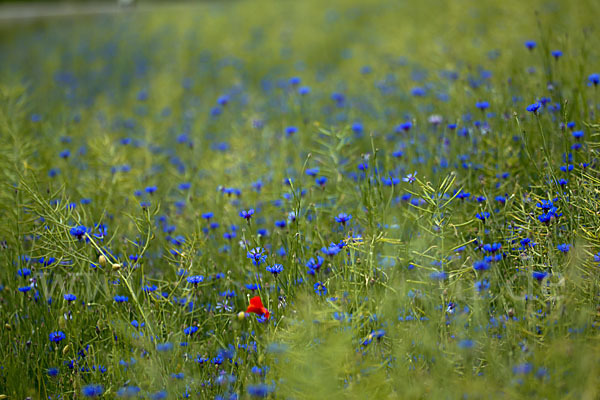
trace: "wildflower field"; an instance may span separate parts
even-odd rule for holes
[[[78,399],[83,398],[192,399],[481,399],[485,398],[600,399],[600,95],[599,2],[590,0],[321,1],[255,1],[207,3],[103,16],[43,20],[0,27],[0,399]]]

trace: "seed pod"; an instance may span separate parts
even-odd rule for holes
[[[112,264],[112,269],[113,271],[117,271],[121,269],[121,264],[115,263],[116,264]]]
[[[98,260],[99,264],[103,267],[105,267],[107,263],[107,259],[104,255],[100,255],[98,258]]]

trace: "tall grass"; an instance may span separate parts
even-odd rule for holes
[[[0,259],[4,267],[0,270],[0,394],[12,398],[254,398],[599,398],[600,259],[598,177],[598,89],[592,74],[600,72],[595,22],[600,6],[593,1],[495,1],[413,2],[348,0],[328,2],[243,2],[207,5],[193,9],[95,18],[65,19],[12,28],[1,36],[0,125]],[[260,297],[271,318],[245,312],[253,296]],[[277,263],[284,268],[278,275],[265,270]],[[537,43],[531,51],[523,44],[529,39]],[[533,113],[526,109],[535,102],[541,107]]]

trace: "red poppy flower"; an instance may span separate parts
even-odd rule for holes
[[[254,313],[263,316],[263,314],[267,320],[270,316],[270,312],[264,307],[262,302],[259,296],[254,297],[250,299],[250,304],[246,311],[248,313]]]

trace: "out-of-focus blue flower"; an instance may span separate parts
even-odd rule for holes
[[[97,397],[101,395],[104,391],[103,386],[99,384],[91,384],[84,386],[82,389],[82,395],[85,397]]]
[[[187,282],[192,284],[196,285],[203,282],[204,281],[204,277],[201,275],[193,275],[195,276],[190,276],[186,278]]]
[[[113,298],[115,302],[119,303],[123,303],[128,302],[128,296],[116,295]]]
[[[335,217],[335,221],[344,225],[349,221],[352,219],[352,215],[344,213],[340,213]]]
[[[533,112],[531,113],[537,114],[538,111],[541,107],[542,105],[538,101],[527,106],[526,109],[529,112]]]

